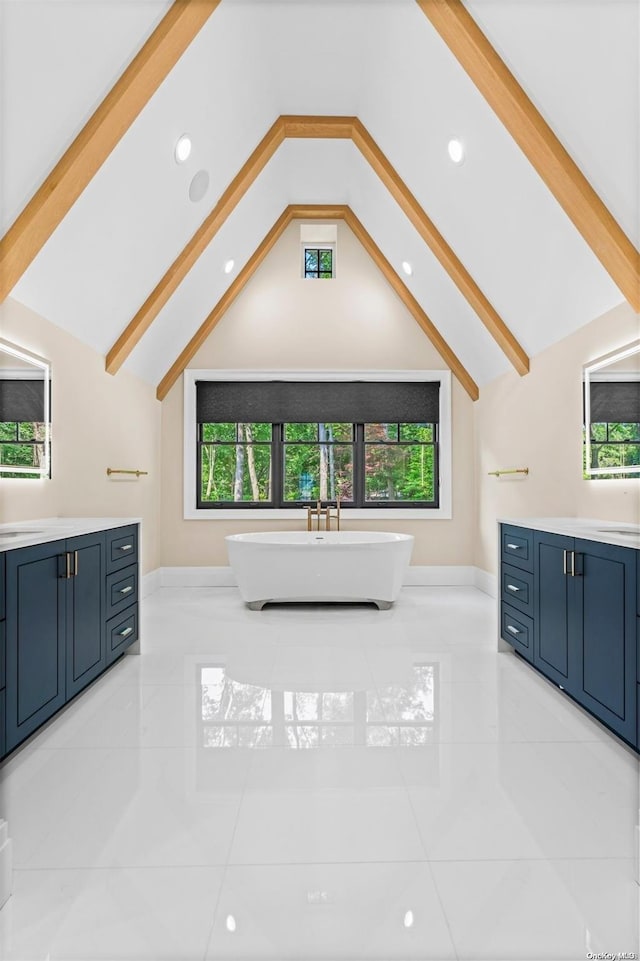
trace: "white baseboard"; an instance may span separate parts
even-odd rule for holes
[[[155,592],[161,585],[161,569],[158,568],[142,576],[140,580],[140,597],[143,598]]]
[[[12,891],[12,843],[8,836],[8,825],[6,821],[0,820],[0,909],[4,905],[11,895]]]
[[[498,595],[497,584],[497,579],[496,575],[491,574],[477,567],[473,569],[475,570],[474,586],[495,599]]]
[[[457,565],[445,566],[423,565],[413,565],[407,569],[404,580],[404,586],[475,586],[492,596],[496,596],[495,577],[472,566]],[[162,567],[143,578],[154,578],[148,582],[154,585],[150,590],[143,589],[142,597],[160,587],[232,587],[237,585],[231,568],[227,566],[207,567],[188,567]]]

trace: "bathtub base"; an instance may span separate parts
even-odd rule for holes
[[[375,605],[380,610],[390,610],[394,601],[380,599],[364,598],[361,599],[353,598],[346,600],[327,598],[316,598],[305,599],[280,599],[276,598],[245,602],[247,607],[251,611],[261,611],[265,605],[271,603],[339,603],[369,603]]]

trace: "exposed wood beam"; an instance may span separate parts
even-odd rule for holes
[[[295,219],[315,220],[340,219],[344,220],[410,312],[472,399],[477,400],[479,393],[477,386],[455,354],[438,331],[355,215],[347,205],[288,205],[237,277],[224,294],[191,339],[157,387],[157,398],[162,401],[167,394],[273,247],[291,221]]]
[[[529,372],[529,359],[527,354],[434,224],[360,121],[355,121],[353,132],[353,141],[387,188],[407,217],[473,309],[491,335],[521,376]]]
[[[292,220],[291,208],[287,207],[261,242],[238,275],[196,332],[157,387],[157,398],[162,401],[192,358],[209,336],[226,311],[234,301]]]
[[[215,206],[186,245],[139,310],[109,351],[106,358],[106,370],[113,375],[117,372],[165,304],[170,298],[281,144],[285,140],[283,124],[280,117],[272,126],[226,189]]]
[[[640,313],[640,254],[546,122],[460,0],[416,0],[419,6],[519,146],[635,311]]]
[[[347,224],[423,331],[472,399],[477,400],[479,396],[479,390],[477,385],[415,298],[358,219],[348,207],[344,219]]]
[[[286,138],[351,139],[390,192],[518,372],[522,375],[529,371],[528,356],[392,166],[358,118],[354,117],[283,115],[277,119],[223,194],[219,201],[165,274],[107,354],[106,370],[113,375],[120,368],[153,321],[280,145]]]
[[[38,190],[0,242],[0,302],[5,299],[72,206],[219,4],[221,0],[175,0],[172,6]]]

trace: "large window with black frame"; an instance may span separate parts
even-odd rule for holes
[[[439,507],[438,431],[439,427],[439,383],[345,382],[237,382],[205,381],[197,383],[197,508],[276,508],[299,507],[340,498],[343,506],[360,508],[399,507]],[[322,412],[335,416],[331,419],[321,417]]]

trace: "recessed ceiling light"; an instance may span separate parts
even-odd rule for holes
[[[230,259],[225,262],[224,267],[224,273],[227,274],[231,273],[234,267],[235,263],[234,259]]]
[[[464,148],[462,142],[457,139],[451,139],[448,144],[448,154],[453,163],[459,164],[463,162],[464,158]]]
[[[226,918],[225,924],[226,928],[230,933],[234,933],[236,931],[237,927],[236,921],[234,916],[230,914]]]
[[[401,266],[404,272],[407,276],[411,276],[413,272],[413,269],[411,264],[407,261],[403,261]]]
[[[408,910],[404,916],[403,923],[405,928],[409,928],[413,926],[414,922],[414,915],[412,910]]]
[[[187,134],[183,134],[176,143],[174,150],[174,155],[175,159],[178,164],[184,163],[190,155],[192,148],[192,143],[191,139]]]

